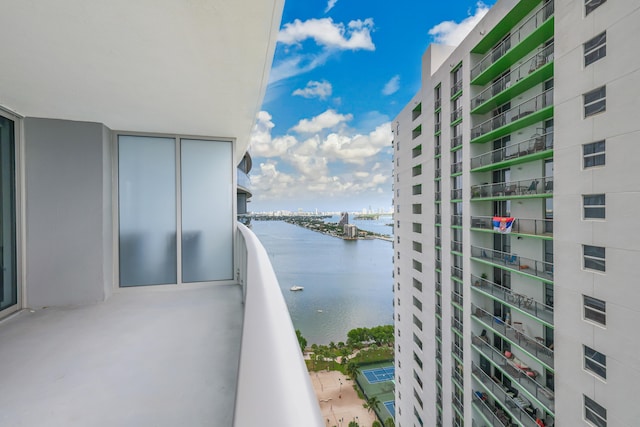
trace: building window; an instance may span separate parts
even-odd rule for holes
[[[422,233],[422,224],[420,223],[412,223],[412,226],[413,232],[420,233]]]
[[[584,369],[585,369],[595,374],[604,379],[606,379],[606,355],[603,354],[585,345],[583,346],[584,350]]]
[[[593,194],[591,195],[583,195],[583,211],[584,219],[605,219],[605,194]]]
[[[605,248],[596,246],[583,245],[583,250],[584,268],[587,269],[601,271],[603,272],[606,271],[605,266]]]
[[[413,297],[413,305],[420,311],[422,311],[422,302],[415,297]]]
[[[585,0],[585,16],[587,15],[604,3],[607,1],[605,0]]]
[[[606,413],[606,409],[588,397],[584,396],[585,419],[589,421],[592,424],[597,427],[607,427]]]
[[[422,325],[423,325],[421,321],[414,315],[413,316],[413,322],[418,328],[418,329],[422,331]]]
[[[584,295],[583,294],[584,317],[585,319],[593,321],[600,324],[604,326],[606,325],[606,302],[595,298]]]
[[[412,260],[412,265],[413,269],[419,271],[417,272],[422,272],[422,263],[416,260]]]
[[[606,56],[606,31],[585,42],[583,46],[584,48],[584,65],[585,67],[598,60]]]
[[[588,168],[592,167],[605,165],[605,140],[595,142],[586,144],[583,145],[583,168]]]
[[[413,279],[413,287],[422,292],[422,282],[414,278]]]
[[[603,87],[598,88],[583,95],[584,107],[584,118],[606,111],[606,86],[601,86]]]

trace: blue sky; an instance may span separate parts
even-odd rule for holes
[[[251,212],[277,210],[359,211],[370,207],[375,210],[391,208],[392,137],[390,122],[419,89],[421,77],[421,56],[430,43],[457,45],[488,10],[487,3],[463,0],[451,0],[447,2],[406,0],[286,0],[269,86],[252,135],[251,150],[254,165],[251,174],[253,193]]]

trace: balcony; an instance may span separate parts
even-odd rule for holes
[[[458,346],[455,342],[452,342],[452,353],[457,356],[460,360],[464,360],[464,353],[462,348]],[[454,374],[455,375],[459,375],[462,379],[462,373],[458,373],[454,366],[453,370]],[[463,385],[463,381],[461,378],[458,384]]]
[[[434,148],[434,156],[437,156],[441,154],[441,146],[439,145],[435,145]]]
[[[523,197],[527,198],[540,197],[551,197],[553,192],[553,177],[543,177],[518,181],[480,184],[471,186],[471,200],[494,199],[504,200],[516,197]]]
[[[442,316],[442,306],[439,304],[437,304],[435,305],[436,309],[436,314],[437,314],[441,316]]]
[[[462,294],[457,292],[454,290],[452,290],[451,295],[452,302],[460,306],[461,307],[463,307],[463,296]]]
[[[496,46],[492,50],[473,66],[470,73],[472,85],[484,85],[499,75],[511,64],[531,50],[536,46],[544,42],[553,36],[553,23],[554,5],[553,1],[549,1],[540,7],[534,14],[515,29],[511,31],[509,36]]]
[[[471,159],[471,166],[472,172],[480,172],[493,170],[552,156],[553,142],[553,131],[545,134],[534,134],[530,139],[479,155]]]
[[[460,188],[456,189],[452,189],[451,192],[451,200],[461,200],[462,198],[462,189]]]
[[[494,363],[501,370],[508,375],[512,382],[518,385],[532,396],[551,413],[553,414],[555,410],[554,399],[554,392],[548,388],[542,385],[539,381],[543,381],[541,374],[532,370],[528,372],[536,372],[536,378],[526,374],[527,371],[516,366],[512,360],[505,357],[499,350],[492,346],[480,337],[472,334],[472,343],[483,355]]]
[[[453,406],[457,411],[460,415],[464,414],[464,406],[463,404],[455,394],[456,393],[452,393],[452,402]],[[454,419],[453,427],[459,427],[460,425],[455,422],[455,420]],[[464,384],[461,382],[458,383],[462,386]],[[454,377],[454,379],[460,378],[459,375],[458,378]]]
[[[464,330],[462,321],[453,317],[451,319],[451,324],[453,329],[457,331],[462,335]]]
[[[462,162],[457,162],[452,164],[451,165],[451,173],[452,175],[459,174],[462,172]]]
[[[441,107],[441,99],[435,99],[434,102],[434,111],[438,111]]]
[[[434,178],[437,179],[441,177],[441,169],[435,169],[434,172]]]
[[[503,411],[492,404],[486,399],[481,399],[474,391],[474,397],[472,402],[474,407],[478,412],[482,414],[485,419],[489,424],[489,425],[501,427],[510,427],[512,424],[506,416]],[[475,427],[474,423],[471,427]]]
[[[471,305],[472,313],[472,317],[490,329],[497,332],[505,338],[517,345],[522,349],[552,369],[554,365],[554,351],[548,348],[537,339],[529,336],[524,329],[517,329],[511,325],[506,324],[502,319],[493,315],[484,309],[479,307],[472,303]]]
[[[549,306],[537,301],[532,297],[512,292],[512,290],[501,286],[488,280],[472,275],[471,278],[473,285],[472,290],[480,290],[496,298],[508,306],[517,308],[522,311],[550,325],[553,325],[554,313],[553,307]]]
[[[457,148],[458,147],[462,146],[462,135],[458,135],[452,138],[451,139],[451,148],[452,150]]]
[[[512,99],[516,96],[535,86],[547,80],[553,76],[553,72],[554,44],[540,48],[531,56],[525,60],[516,68],[512,68],[510,72],[491,84],[471,99],[471,114],[484,114]]]
[[[513,271],[524,273],[549,281],[553,281],[553,263],[535,260],[528,258],[519,256],[516,254],[503,252],[487,248],[479,247],[471,245],[471,257],[477,260],[484,261],[496,266],[505,267]]]
[[[462,80],[460,80],[458,81],[453,83],[450,92],[452,98],[461,91],[462,91]]]
[[[451,273],[452,277],[459,279],[461,282],[463,279],[463,269],[460,267],[452,266],[451,269]]]
[[[434,133],[437,134],[441,131],[441,124],[442,123],[438,122],[434,124]]]
[[[435,220],[435,224],[441,224],[441,215],[439,214],[435,214],[434,219]],[[441,245],[436,245],[439,246]]]
[[[553,219],[532,219],[516,218],[513,223],[511,231],[512,234],[518,234],[534,236],[553,237]],[[471,216],[471,229],[494,230],[493,221],[493,217],[479,216]]]
[[[500,401],[502,406],[507,408],[508,413],[512,418],[516,418],[521,426],[530,427],[537,427],[534,415],[527,411],[533,412],[533,408],[525,401],[516,397],[512,397],[508,389],[492,379],[488,374],[483,371],[472,361],[472,374],[475,379],[484,386],[487,391]]]
[[[457,252],[461,252],[463,251],[463,247],[462,242],[452,240],[451,243],[451,250]]]
[[[553,113],[553,87],[531,98],[512,108],[473,127],[471,131],[471,143],[482,143],[490,141],[506,135],[533,124],[552,117]]]
[[[434,198],[436,202],[440,202],[441,200],[441,193],[440,191],[436,191],[435,193],[434,191]]]
[[[441,245],[441,238],[439,237],[435,237],[434,240],[434,244],[436,247],[440,247]]]
[[[459,107],[450,114],[450,122],[453,123],[462,118],[462,107]]]
[[[241,427],[261,425],[267,412],[283,425],[323,426],[323,422],[286,306],[266,254],[253,234],[245,228],[237,237],[240,246],[246,237],[248,241],[240,269],[246,288],[246,298],[239,284],[162,286],[118,290],[106,301],[90,305],[22,311],[3,322],[0,327],[0,377],[0,403],[3,425],[56,425],[79,426],[144,425],[163,426],[212,424]]]

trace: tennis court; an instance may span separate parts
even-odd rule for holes
[[[395,369],[392,365],[387,367],[383,367],[379,368],[364,370],[363,369],[362,373],[366,378],[369,383],[371,384],[393,380],[394,379]]]
[[[383,403],[386,408],[394,419],[395,419],[395,401],[388,401]]]

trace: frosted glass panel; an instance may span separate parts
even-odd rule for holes
[[[119,243],[120,287],[177,283],[176,214],[176,157],[175,140],[171,138],[143,137],[138,136],[120,136],[118,141],[119,157]]]
[[[230,142],[195,140],[184,139],[181,141],[182,209],[182,282],[195,282],[233,279],[233,274],[233,185],[232,146]]]

